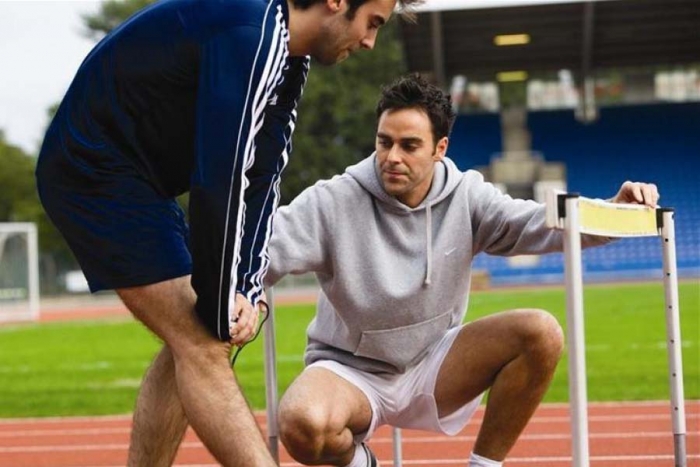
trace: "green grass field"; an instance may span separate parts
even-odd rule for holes
[[[130,412],[144,371],[160,344],[142,325],[130,320],[12,325],[0,327],[0,417],[114,414]],[[585,290],[585,313],[589,399],[593,401],[660,400],[668,398],[667,361],[663,293],[661,284],[588,286]],[[278,373],[280,392],[284,390],[301,370],[306,328],[314,313],[314,306],[280,306],[277,311]],[[535,307],[550,310],[565,326],[565,295],[562,288],[508,291],[500,290],[472,294],[467,318],[471,320],[502,310],[521,307]],[[682,283],[680,289],[685,391],[687,399],[700,399],[700,284],[695,281]],[[252,406],[260,410],[265,404],[262,343],[257,340],[243,350],[236,365],[238,377]],[[545,401],[566,401],[568,397],[566,355],[559,366]]]

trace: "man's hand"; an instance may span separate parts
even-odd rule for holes
[[[620,189],[611,202],[615,203],[638,204],[642,204],[654,208],[658,207],[657,203],[660,196],[655,184],[627,181],[622,184]]]
[[[231,323],[230,332],[231,340],[231,344],[237,346],[242,346],[253,338],[257,330],[259,318],[259,311],[253,307],[244,295],[237,293],[235,299],[234,310],[232,315],[236,321]]]

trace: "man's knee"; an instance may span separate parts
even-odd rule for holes
[[[552,365],[556,366],[562,354],[564,347],[564,335],[561,326],[555,317],[544,310],[532,309],[527,310],[519,310],[524,316],[523,325],[521,328],[521,337],[524,351],[539,360],[547,366]]]
[[[211,335],[199,321],[194,310],[196,295],[190,284],[189,275],[157,283],[134,287],[118,289],[117,292],[123,302],[132,314],[169,345],[175,357],[191,347],[205,347],[212,346],[219,341]]]
[[[212,335],[199,320],[194,310],[196,295],[190,284],[189,275],[158,283],[116,290],[128,309],[153,332],[164,341],[169,348],[176,368],[195,370],[209,368],[222,362],[227,362],[230,354],[231,347],[230,343],[221,341]]]
[[[333,430],[329,425],[330,417],[320,405],[312,402],[301,404],[283,398],[280,406],[279,419],[280,439],[291,456],[301,463],[310,464],[317,463],[322,457],[327,440],[327,435]]]

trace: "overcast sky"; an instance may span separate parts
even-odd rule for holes
[[[56,1],[10,0],[0,0],[0,129],[4,130],[7,140],[31,153],[35,153],[41,141],[47,123],[47,109],[61,99],[81,62],[93,45],[93,41],[84,37],[81,14],[96,12],[100,4],[99,0],[62,0]]]

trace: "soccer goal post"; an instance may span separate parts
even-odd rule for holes
[[[574,193],[560,193],[552,191],[547,194],[547,226],[563,231],[565,266],[567,341],[569,352],[569,388],[572,440],[572,462],[574,467],[590,467],[588,437],[587,394],[584,331],[582,262],[580,233],[613,238],[659,236],[663,254],[663,280],[665,292],[665,310],[671,408],[674,448],[674,467],[687,467],[686,442],[686,433],[679,311],[678,284],[676,261],[674,214],[671,208],[651,208],[638,205],[620,204],[586,198]]]
[[[0,223],[0,322],[34,320],[39,318],[39,277],[38,238],[36,225],[32,223]]]

